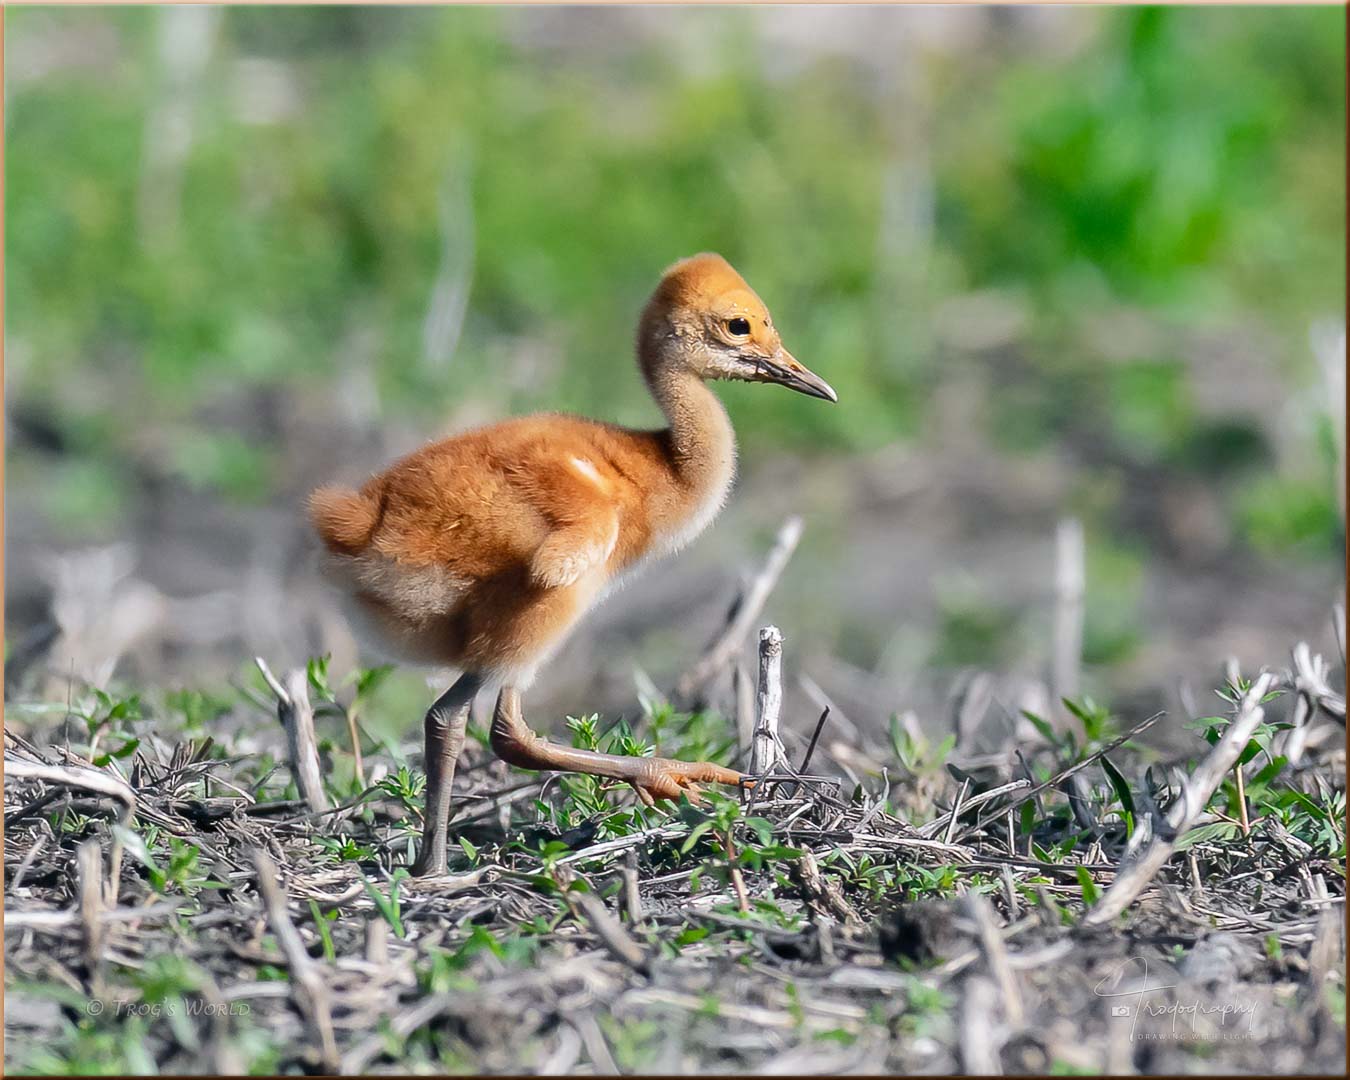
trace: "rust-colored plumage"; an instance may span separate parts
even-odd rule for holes
[[[678,262],[667,271],[640,317],[637,346],[640,369],[669,424],[662,430],[643,431],[567,415],[544,414],[514,419],[427,445],[369,480],[359,491],[322,487],[310,499],[310,517],[326,549],[328,574],[344,592],[352,619],[364,636],[393,657],[460,669],[465,674],[426,714],[428,797],[425,837],[414,872],[443,873],[450,787],[471,699],[485,682],[501,686],[491,738],[497,754],[520,767],[571,769],[628,780],[646,802],[687,793],[696,799],[700,782],[736,783],[741,775],[719,766],[597,754],[548,743],[531,733],[520,715],[519,694],[581,616],[623,575],[647,559],[674,551],[704,530],[724,503],[734,476],[736,442],[727,413],[705,382],[718,378],[773,382],[831,401],[835,392],[784,350],[766,306],[723,258],[708,253]]]

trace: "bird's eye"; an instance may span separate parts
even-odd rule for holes
[[[748,336],[751,329],[749,321],[742,317],[738,317],[727,320],[726,327],[729,333],[735,336]]]

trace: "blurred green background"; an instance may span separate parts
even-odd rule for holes
[[[136,580],[163,606],[203,592],[242,606],[227,642],[170,614],[143,666],[200,672],[204,651],[237,657],[260,624],[297,652],[337,631],[307,608],[302,635],[272,625],[304,574],[296,507],[309,485],[369,469],[426,437],[513,412],[558,407],[640,425],[657,420],[629,360],[636,313],[663,266],[696,250],[722,251],[768,302],[791,350],[839,389],[838,408],[753,386],[725,390],[744,448],[743,506],[685,573],[713,574],[702,618],[668,605],[666,623],[694,620],[688,640],[651,639],[677,670],[714,627],[726,586],[789,510],[807,515],[807,539],[776,604],[792,645],[873,675],[962,668],[1040,671],[1056,520],[1074,514],[1088,530],[1088,679],[1160,682],[1231,651],[1277,662],[1296,627],[1320,626],[1339,581],[1345,530],[1338,502],[1345,282],[1344,17],[1340,8],[919,9],[288,9],[12,9],[6,11],[7,635],[12,643],[52,614],[74,640],[58,600],[78,591],[52,559],[120,540],[132,550],[109,596]]]

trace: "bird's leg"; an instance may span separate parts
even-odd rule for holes
[[[414,876],[443,875],[447,868],[447,834],[451,803],[451,790],[457,760],[463,745],[469,712],[474,695],[482,684],[482,678],[472,673],[465,673],[429,709],[424,720],[426,788],[423,839],[418,855],[410,870]]]
[[[554,744],[540,738],[524,723],[518,690],[505,686],[498,695],[491,731],[491,746],[499,758],[516,767],[535,770],[559,770],[608,777],[630,783],[647,806],[659,799],[676,799],[683,793],[693,802],[699,802],[699,783],[741,784],[749,778],[734,770],[706,762],[691,763],[662,758],[615,755]]]

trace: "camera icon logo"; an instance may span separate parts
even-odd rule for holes
[[[1127,1005],[1117,1005],[1111,1007],[1111,1017],[1129,1017],[1131,1014],[1131,1008]]]

